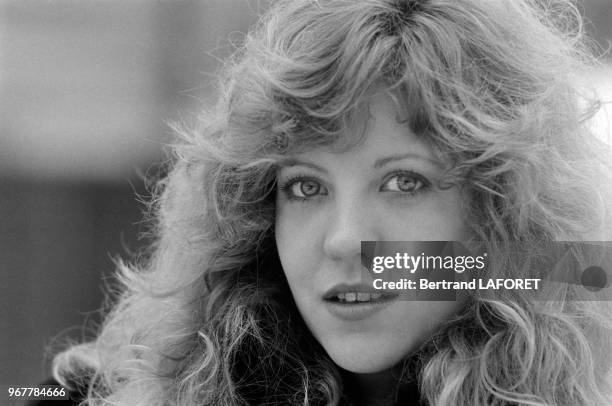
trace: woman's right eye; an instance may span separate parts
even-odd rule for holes
[[[327,189],[316,180],[311,178],[295,178],[286,182],[281,188],[289,199],[303,200],[313,198],[319,195],[327,195]]]

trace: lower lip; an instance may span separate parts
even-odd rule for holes
[[[350,321],[356,321],[363,320],[375,314],[391,304],[396,298],[396,296],[389,296],[375,301],[343,303],[328,300],[324,300],[327,307],[331,314],[343,320]]]

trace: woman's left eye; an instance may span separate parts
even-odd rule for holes
[[[393,174],[386,179],[380,191],[384,191],[414,194],[423,191],[429,186],[429,182],[419,175],[409,172],[399,173]]]

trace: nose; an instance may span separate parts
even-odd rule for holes
[[[330,258],[335,260],[352,261],[360,261],[361,247],[361,241],[373,241],[382,240],[375,217],[375,210],[357,199],[346,199],[343,201],[337,201],[334,209],[331,213],[328,223],[327,229],[323,243],[323,250],[325,255]]]

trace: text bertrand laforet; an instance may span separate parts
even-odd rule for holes
[[[410,255],[406,253],[397,253],[392,256],[374,256],[372,263],[372,272],[376,275],[388,270],[408,271],[411,275],[420,270],[451,270],[460,275],[467,270],[481,271],[486,267],[487,253],[479,256],[434,256],[422,254],[417,256]],[[474,278],[460,281],[450,280],[441,280],[431,281],[425,278],[420,278],[416,280],[405,278],[399,280],[389,281],[378,278],[373,281],[374,289],[409,290],[433,290],[466,289],[470,290],[481,289],[511,289],[536,290],[540,288],[541,279],[531,278]]]

